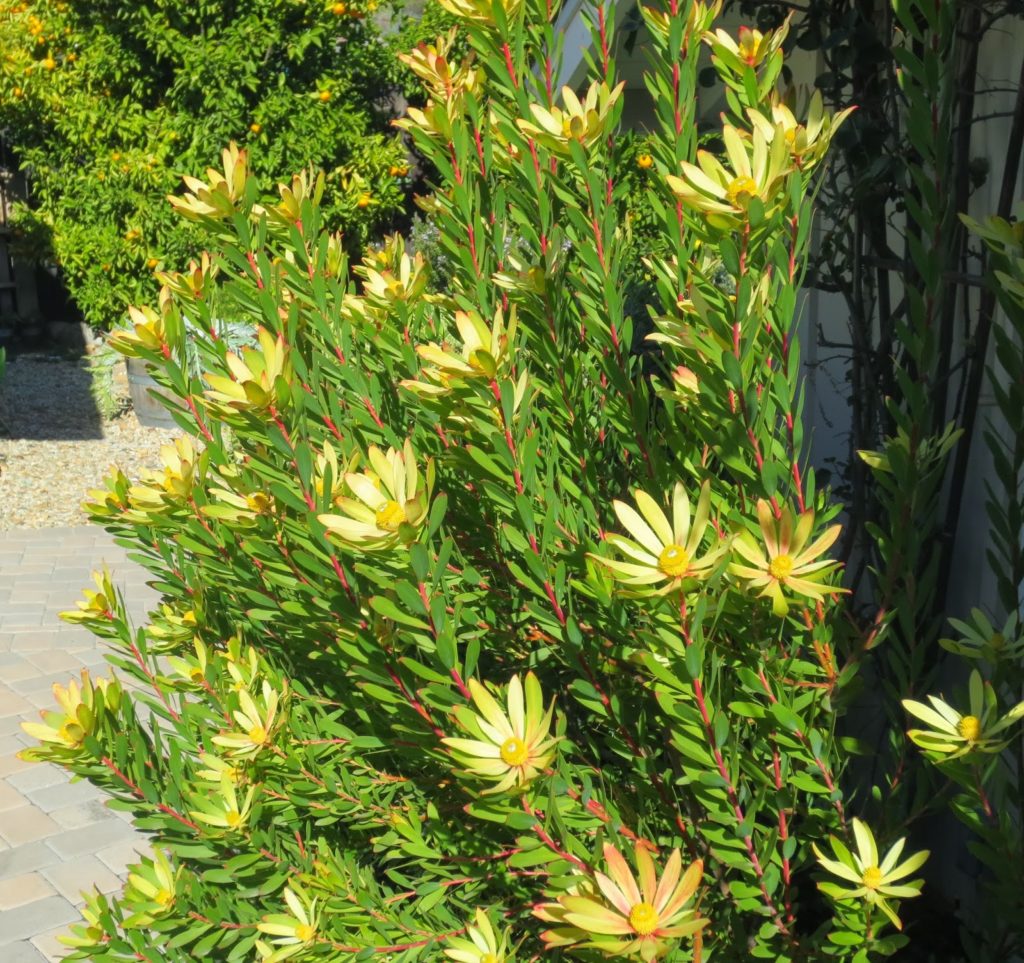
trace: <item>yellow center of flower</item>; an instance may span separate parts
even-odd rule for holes
[[[304,943],[312,940],[316,933],[315,929],[311,925],[303,923],[296,927],[295,932],[295,936]]]
[[[879,867],[875,866],[870,866],[864,871],[861,882],[863,886],[870,890],[877,890],[882,883],[883,879],[883,875]]]
[[[729,200],[735,207],[745,209],[751,200],[758,192],[756,183],[751,177],[743,175],[733,178],[729,184],[726,192]]]
[[[267,495],[260,493],[254,493],[246,496],[246,503],[250,510],[259,513],[263,513],[269,508],[270,500]]]
[[[197,683],[201,683],[205,679],[205,674],[202,668],[196,666],[189,669],[189,676],[190,680]]]
[[[640,902],[632,907],[629,913],[628,922],[635,932],[641,936],[647,936],[654,932],[658,925],[658,913],[654,906],[646,902]]]
[[[395,532],[406,519],[405,510],[396,500],[388,500],[385,505],[376,511],[375,523],[379,529],[390,532]]]
[[[154,897],[155,902],[164,907],[170,906],[174,899],[174,894],[166,888],[161,888]]]
[[[524,741],[516,737],[511,737],[501,744],[500,751],[500,756],[503,762],[509,766],[520,766],[525,763],[529,755],[528,749]]]
[[[248,739],[254,744],[261,745],[267,740],[267,731],[262,725],[256,725],[251,728],[247,734]]]
[[[981,723],[978,717],[971,715],[966,715],[961,718],[957,724],[957,730],[960,736],[968,742],[973,743],[977,741],[981,733]]]
[[[486,953],[479,958],[479,963],[500,963],[499,957],[492,953]]]
[[[675,544],[670,544],[663,549],[658,558],[658,568],[664,574],[674,578],[684,575],[689,567],[690,563],[689,553],[682,546]]]
[[[229,827],[236,828],[241,821],[241,815],[237,809],[231,808],[225,814],[225,819]]]
[[[782,582],[791,575],[794,567],[794,563],[792,557],[787,554],[781,554],[770,560],[768,567],[769,574],[778,581]]]

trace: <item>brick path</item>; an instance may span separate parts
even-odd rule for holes
[[[157,596],[144,583],[147,574],[98,528],[66,528],[0,531],[0,962],[33,963],[57,959],[69,952],[55,938],[80,918],[81,891],[97,887],[105,893],[118,889],[126,865],[148,848],[124,815],[105,808],[103,795],[86,782],[72,784],[63,769],[46,764],[21,762],[14,753],[35,742],[20,731],[19,722],[38,719],[38,709],[55,707],[51,687],[54,682],[65,684],[85,667],[107,675],[98,642],[88,631],[61,622],[56,614],[73,606],[84,588],[92,586],[91,571],[106,563],[124,592],[133,617],[140,621]]]

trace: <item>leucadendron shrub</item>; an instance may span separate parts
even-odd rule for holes
[[[664,245],[647,263],[656,288],[653,333],[637,351],[623,293],[629,239],[622,156],[617,132],[625,94],[615,72],[612,10],[594,9],[593,64],[581,90],[557,89],[560,44],[555,7],[535,0],[446,0],[472,55],[448,60],[448,36],[407,56],[430,96],[402,125],[440,174],[427,206],[453,266],[445,292],[429,292],[424,261],[393,237],[350,269],[341,239],[321,229],[323,178],[305,173],[281,189],[277,205],[263,204],[243,152],[227,151],[224,174],[190,185],[178,211],[207,235],[210,254],[183,274],[166,274],[158,305],[133,311],[134,327],[112,339],[171,391],[184,438],[163,450],[163,469],[134,482],[115,470],[88,508],[147,567],[164,598],[147,625],[133,628],[106,572],[71,616],[110,642],[114,676],[61,689],[58,709],[30,730],[44,741],[27,755],[56,761],[102,788],[152,836],[154,855],[134,868],[121,896],[91,895],[69,941],[86,960],[444,960],[493,963],[549,958],[672,960],[874,960],[896,952],[927,854],[871,828],[870,811],[840,788],[847,752],[835,733],[844,692],[875,640],[840,637],[836,512],[807,463],[802,425],[797,300],[812,223],[812,195],[831,137],[844,118],[778,94],[784,33],[716,32],[719,5],[685,2],[645,7],[657,119],[645,170]],[[707,46],[727,97],[718,151],[697,150],[696,73]],[[234,352],[216,334],[220,322],[252,324],[255,342]]]

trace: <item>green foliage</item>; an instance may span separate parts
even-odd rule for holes
[[[0,7],[0,38],[5,54],[0,83],[0,118],[9,143],[32,176],[33,202],[18,209],[16,220],[25,252],[60,263],[70,292],[90,323],[107,328],[123,319],[126,305],[154,299],[159,286],[152,270],[183,265],[202,248],[203,238],[174,216],[163,199],[180,189],[181,174],[203,171],[231,139],[246,144],[253,172],[267,188],[308,163],[328,171],[332,189],[325,215],[356,250],[403,209],[408,169],[404,151],[388,127],[387,95],[399,84],[401,72],[376,23],[375,0],[333,4],[262,0],[240,4],[218,0],[183,4],[173,0],[110,0],[86,4],[33,0]]]
[[[872,960],[898,952],[926,853],[904,850],[904,838],[857,819],[839,781],[857,745],[835,735],[849,689],[870,653],[836,628],[841,588],[829,552],[838,537],[837,510],[805,461],[797,310],[822,159],[840,123],[813,100],[798,119],[776,93],[785,35],[709,33],[719,6],[692,2],[647,8],[657,128],[644,146],[654,330],[641,354],[627,297],[638,148],[617,130],[623,95],[615,73],[611,11],[596,7],[589,88],[556,92],[561,36],[540,0],[447,0],[471,58],[443,38],[405,58],[429,96],[401,122],[439,177],[426,206],[452,268],[444,288],[429,290],[426,262],[395,237],[350,269],[340,235],[329,232],[324,177],[296,176],[270,204],[239,150],[174,204],[212,249],[188,274],[166,273],[157,305],[138,309],[110,343],[148,362],[186,436],[163,451],[163,469],[134,483],[115,469],[89,510],[149,568],[164,599],[145,626],[132,627],[106,575],[69,616],[110,641],[112,663],[140,689],[87,683],[31,731],[44,741],[27,756],[57,761],[105,789],[153,836],[158,855],[139,866],[120,898],[91,897],[72,941],[81,960],[438,959],[499,963],[538,955],[678,960]],[[695,118],[698,52],[706,42],[727,94],[720,155],[698,150]],[[232,351],[219,332],[222,318],[251,322],[257,342]]]

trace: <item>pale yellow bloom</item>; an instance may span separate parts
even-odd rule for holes
[[[826,894],[837,900],[863,899],[871,906],[877,906],[899,930],[903,928],[895,909],[887,901],[891,898],[911,898],[919,896],[924,881],[920,879],[899,883],[923,865],[929,856],[929,851],[921,851],[899,863],[906,839],[900,838],[880,861],[876,843],[870,828],[856,817],[852,822],[857,851],[853,854],[838,837],[830,837],[834,859],[825,857],[815,843],[812,847],[822,868],[848,882],[846,886],[828,882],[819,882],[818,887]]]
[[[451,750],[456,762],[469,773],[497,784],[484,791],[484,795],[499,793],[515,788],[523,788],[548,766],[554,756],[557,739],[549,735],[554,712],[554,700],[545,712],[540,684],[531,671],[525,678],[525,686],[518,676],[513,676],[507,687],[505,712],[483,685],[473,678],[468,683],[476,713],[463,705],[456,710],[456,717],[461,726],[473,738],[451,737],[442,740]]]
[[[229,351],[225,358],[229,375],[206,373],[204,379],[209,387],[204,393],[204,401],[211,409],[226,414],[241,412],[260,413],[271,407],[285,404],[288,398],[291,368],[283,335],[274,336],[263,326],[258,331],[259,348],[243,348],[241,357]]]
[[[1008,728],[1024,716],[1024,701],[1017,704],[1003,715],[999,715],[996,694],[992,686],[985,683],[977,670],[972,670],[969,681],[969,707],[967,713],[961,713],[939,698],[929,695],[930,706],[913,700],[903,700],[902,704],[908,713],[928,724],[932,728],[925,730],[911,729],[907,734],[916,745],[940,756],[939,762],[951,761],[974,752],[998,753],[1008,745],[1010,737],[1004,734]]]
[[[230,713],[239,729],[220,733],[212,738],[213,743],[226,748],[231,756],[244,758],[255,756],[271,743],[278,727],[284,720],[278,718],[279,707],[287,698],[287,683],[283,683],[281,692],[276,691],[268,681],[264,680],[258,702],[246,688],[240,689],[237,694],[239,708]]]
[[[486,912],[478,908],[474,915],[474,923],[467,925],[465,937],[453,937],[448,940],[444,952],[445,957],[458,963],[505,963],[509,951],[508,946],[509,938],[508,931],[496,932]]]
[[[259,932],[274,937],[270,942],[278,948],[273,948],[263,941],[257,941],[256,946],[262,963],[276,963],[299,953],[317,940],[319,933],[319,915],[316,898],[309,899],[297,884],[293,883],[284,889],[283,896],[290,914],[272,914],[265,916],[257,926]]]
[[[667,181],[670,188],[683,203],[703,213],[711,226],[732,229],[748,218],[751,204],[756,200],[769,214],[786,200],[785,183],[793,168],[789,147],[784,132],[774,127],[770,136],[758,126],[748,136],[728,123],[722,129],[727,165],[706,150],[697,151],[697,166],[684,161],[681,165],[681,177],[668,176]]]
[[[810,100],[806,124],[800,124],[789,107],[777,97],[773,97],[771,105],[771,120],[757,109],[749,108],[747,113],[753,129],[759,130],[765,140],[770,143],[777,137],[783,138],[795,165],[805,172],[813,169],[824,157],[829,148],[833,136],[855,108],[850,107],[834,115],[828,113],[825,109],[820,91],[816,90]]]
[[[736,39],[722,29],[706,33],[704,39],[711,49],[713,61],[725,68],[730,72],[741,76],[745,67],[758,67],[780,50],[789,30],[789,19],[778,30],[764,32],[741,25]]]
[[[647,963],[666,954],[678,940],[698,933],[709,921],[696,915],[696,909],[687,906],[702,880],[704,864],[698,859],[683,874],[680,850],[673,850],[659,879],[657,867],[644,843],[636,845],[634,853],[639,879],[635,876],[621,853],[607,842],[603,850],[607,873],[596,871],[592,880],[586,879],[553,902],[537,905],[533,912],[539,919],[556,924],[556,928],[544,932],[541,937],[548,947],[576,946],[595,949],[607,958],[638,957]]]
[[[153,859],[144,858],[141,863],[130,866],[123,896],[125,905],[132,908],[133,912],[123,922],[124,928],[144,927],[171,912],[175,903],[177,886],[182,869],[174,870],[164,853],[158,849],[153,849]]]
[[[623,501],[613,501],[613,507],[619,521],[633,538],[629,538],[613,533],[606,536],[606,542],[629,560],[618,560],[596,555],[589,556],[610,571],[614,578],[631,587],[658,586],[659,595],[709,577],[728,550],[729,541],[721,538],[700,555],[710,517],[710,483],[706,481],[702,486],[695,513],[691,514],[690,500],[681,481],[673,489],[671,523],[655,499],[642,490],[634,491],[635,509]]]
[[[218,793],[203,797],[192,796],[198,808],[190,811],[191,818],[196,821],[227,832],[242,832],[248,823],[256,790],[255,786],[250,786],[240,802],[236,787],[238,781],[236,772],[230,772],[226,767],[220,774]]]
[[[22,750],[18,757],[30,761],[50,759],[52,749],[63,755],[68,751],[73,754],[83,749],[87,737],[97,734],[99,723],[105,715],[115,713],[120,705],[122,690],[116,679],[91,679],[87,670],[81,672],[81,685],[72,679],[66,688],[56,682],[51,688],[61,711],[41,711],[42,723],[22,722],[21,727],[26,734],[40,740],[44,746]]]
[[[189,436],[183,435],[170,444],[161,446],[160,451],[162,470],[154,471],[148,470],[143,473],[138,484],[131,486],[128,492],[134,514],[143,517],[148,513],[177,508],[189,499],[198,476],[200,455]]]
[[[746,581],[748,588],[759,589],[758,596],[772,599],[774,614],[783,618],[789,611],[788,593],[821,600],[827,595],[844,591],[838,587],[821,583],[838,565],[833,560],[821,557],[833,544],[840,534],[841,526],[837,524],[830,527],[808,545],[814,527],[815,513],[810,509],[795,517],[788,507],[781,509],[781,517],[777,519],[769,503],[761,498],[757,507],[762,539],[760,543],[747,531],[743,531],[734,539],[732,547],[745,562],[733,562],[729,568],[731,573]]]
[[[479,24],[492,26],[496,24],[496,19],[494,14],[495,6],[501,9],[507,22],[511,23],[520,13],[522,9],[522,0],[439,0],[442,7],[457,19],[471,21]]]
[[[411,442],[407,440],[401,452],[391,448],[386,454],[374,445],[367,452],[370,467],[361,473],[349,472],[344,475],[345,485],[354,497],[342,497],[334,500],[342,514],[322,514],[317,517],[330,536],[351,547],[367,551],[388,549],[413,540],[426,520],[434,477],[434,464],[432,458],[427,460],[425,476],[421,476]]]
[[[188,191],[183,198],[172,195],[167,198],[178,212],[190,220],[206,218],[228,219],[235,213],[236,203],[243,195],[248,174],[246,151],[240,150],[234,142],[222,152],[223,173],[213,168],[207,169],[207,182],[188,176],[182,177]]]
[[[417,346],[417,352],[428,364],[421,372],[424,380],[405,380],[400,383],[405,387],[422,395],[439,395],[448,393],[460,382],[474,379],[493,380],[510,368],[512,357],[510,349],[515,340],[517,325],[516,309],[514,305],[510,309],[509,325],[505,327],[503,310],[498,306],[491,327],[477,312],[456,311],[454,321],[462,341],[462,347],[459,351],[434,343]]]
[[[570,142],[575,141],[586,147],[591,146],[607,133],[625,83],[620,83],[613,89],[609,89],[606,83],[594,81],[589,87],[582,102],[568,85],[561,90],[563,107],[553,106],[549,109],[534,103],[529,106],[534,121],[519,119],[517,123],[522,132],[555,152],[568,154]]]

